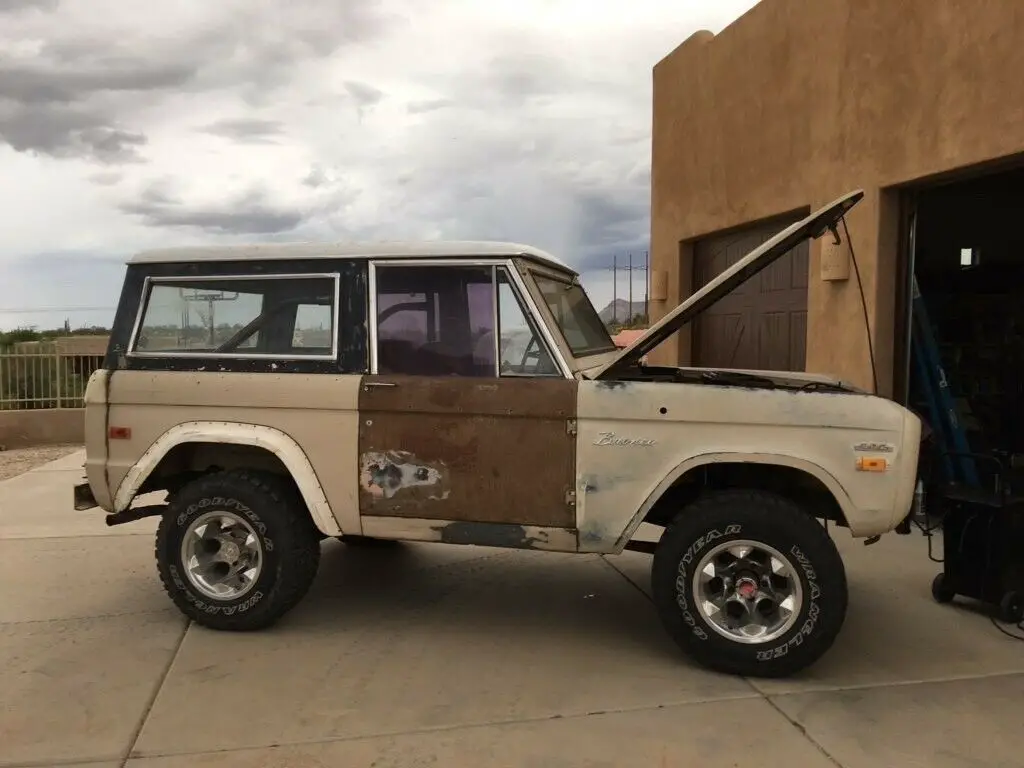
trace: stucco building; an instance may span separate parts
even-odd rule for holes
[[[717,35],[699,31],[654,67],[652,200],[651,315],[656,319],[749,249],[803,214],[857,187],[867,194],[847,219],[863,286],[879,390],[902,401],[913,400],[910,289],[916,272],[945,359],[975,414],[985,411],[992,422],[1005,421],[1024,367],[1024,270],[1024,75],[1024,3],[1019,0],[765,0]],[[787,256],[718,304],[689,329],[651,354],[652,361],[831,372],[870,388],[873,377],[866,325],[855,268],[844,249],[830,250],[825,237]]]

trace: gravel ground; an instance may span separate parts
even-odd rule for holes
[[[83,446],[77,445],[50,445],[30,448],[13,449],[0,451],[0,481],[14,477],[32,469],[63,457],[78,450]]]

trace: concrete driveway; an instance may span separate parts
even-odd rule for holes
[[[152,519],[108,530],[100,513],[75,513],[70,507],[70,487],[81,475],[79,453],[0,484],[0,765],[74,765],[138,767],[387,766],[656,766],[851,766],[1021,766],[1021,704],[1024,700],[1024,645],[1000,634],[987,618],[968,609],[933,604],[928,587],[937,566],[927,560],[923,537],[888,537],[869,549],[836,532],[848,564],[852,592],[850,614],[840,640],[823,662],[799,679],[765,682],[719,676],[690,666],[662,632],[646,594],[649,557],[635,553],[609,559],[422,544],[360,551],[327,541],[319,578],[308,598],[279,626],[258,634],[221,634],[188,625],[161,591],[153,562]]]

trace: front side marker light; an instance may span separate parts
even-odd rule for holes
[[[888,468],[888,460],[883,457],[865,457],[857,457],[855,465],[858,471],[871,472],[885,472]]]

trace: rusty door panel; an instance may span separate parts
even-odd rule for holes
[[[567,431],[567,420],[575,418],[577,382],[558,379],[488,379],[457,377],[367,376],[360,392],[359,471],[360,514],[575,528],[575,509],[566,502],[566,494],[574,488],[575,440]]]

